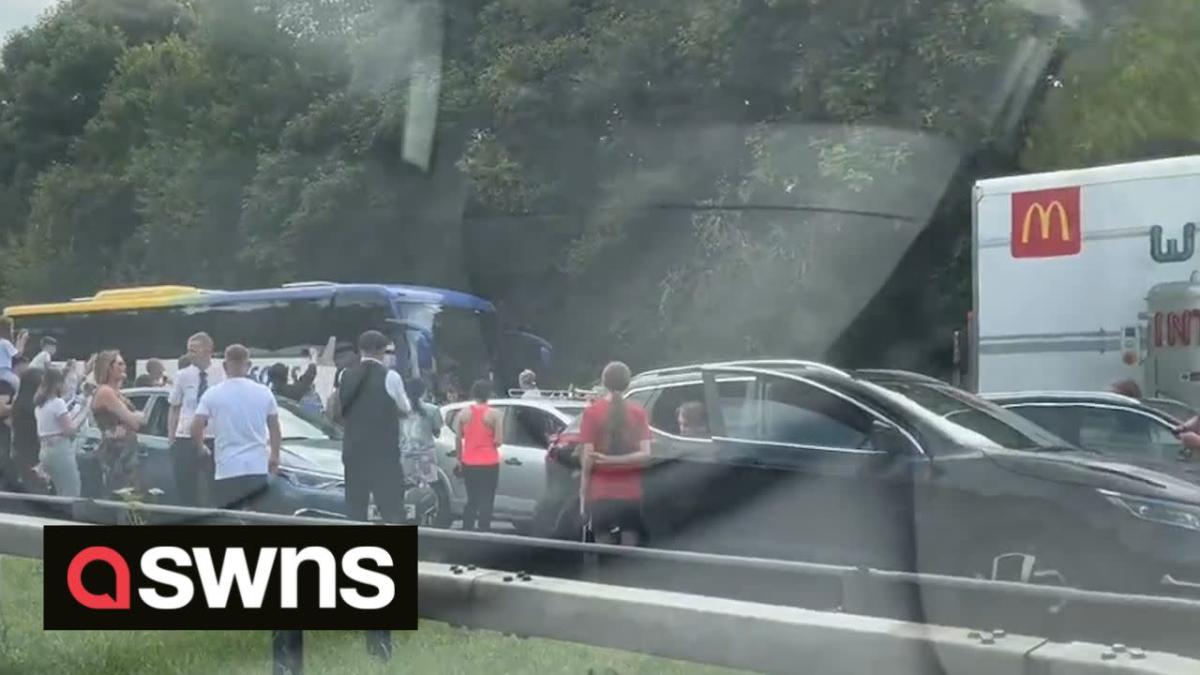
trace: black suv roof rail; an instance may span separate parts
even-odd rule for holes
[[[846,377],[850,377],[849,373],[829,365],[814,361],[794,359],[761,359],[757,360],[739,360],[705,363],[656,369],[636,374],[635,378],[667,376],[692,372],[705,368],[736,367],[761,367],[765,368],[780,367],[804,367]]]
[[[873,376],[891,376],[926,383],[943,385],[948,384],[944,381],[924,374],[909,371],[893,369],[857,369],[853,372],[858,375]]]

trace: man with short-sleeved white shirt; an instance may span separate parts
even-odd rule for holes
[[[207,455],[200,452],[190,438],[191,428],[198,402],[208,389],[219,384],[225,379],[223,370],[211,362],[214,346],[212,338],[206,333],[200,332],[188,339],[187,348],[191,364],[177,373],[169,396],[168,437],[171,443],[171,458],[176,487],[177,502],[186,506],[199,506],[201,502],[201,491],[213,480],[211,463]],[[210,430],[206,436],[209,453],[213,450],[213,435]]]
[[[205,437],[207,430],[213,431],[215,443],[213,458],[215,470],[210,503],[217,508],[237,508],[247,505],[267,489],[270,475],[278,470],[281,438],[276,400],[270,389],[248,377],[250,362],[248,349],[240,345],[231,345],[225,350],[224,362],[227,378],[204,393],[197,406],[191,426],[190,437],[197,451],[206,452]]]

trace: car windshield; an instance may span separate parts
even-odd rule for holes
[[[321,416],[304,410],[300,406],[289,401],[280,401],[278,405],[280,427],[283,440],[288,441],[306,440],[317,441],[338,440],[342,437],[341,429]]]
[[[552,403],[553,407],[561,413],[569,417],[573,421],[581,416],[587,405],[579,404],[564,404]]]
[[[1010,449],[1033,451],[1058,451],[1079,449],[1066,441],[1018,415],[995,404],[952,387],[927,384],[895,381],[884,381],[877,384],[913,403],[933,413],[949,424],[939,425],[943,430],[952,434],[961,442],[970,440],[960,432],[969,431],[976,441],[981,437],[990,445]]]

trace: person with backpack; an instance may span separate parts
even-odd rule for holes
[[[642,511],[642,470],[651,458],[651,432],[644,408],[623,399],[632,378],[631,370],[622,362],[611,362],[602,371],[601,383],[607,393],[586,408],[581,419],[582,467],[580,490],[580,501],[597,542],[637,546],[648,536]]]

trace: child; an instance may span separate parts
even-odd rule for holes
[[[28,331],[21,331],[13,341],[14,326],[11,317],[0,317],[0,379],[8,383],[16,390],[19,386],[19,376],[14,367],[14,358],[23,353],[28,336]]]
[[[44,370],[50,367],[53,361],[57,348],[57,340],[50,336],[42,337],[41,344],[41,351],[30,361],[30,367]]]

